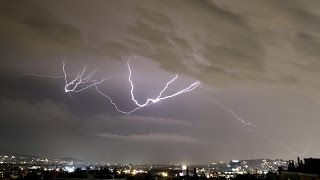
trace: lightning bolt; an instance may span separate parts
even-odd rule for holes
[[[103,80],[98,81],[93,78],[97,74],[97,69],[95,69],[91,72],[87,73],[87,64],[83,64],[83,68],[77,73],[73,73],[77,75],[71,79],[69,74],[67,74],[66,69],[66,63],[64,60],[62,66],[63,76],[54,76],[39,74],[32,74],[30,73],[15,77],[19,78],[27,76],[34,76],[52,78],[64,78],[65,83],[64,90],[67,93],[78,93],[83,91],[89,88],[94,87],[98,93],[109,100],[110,102],[118,112],[126,114],[130,114],[142,108],[169,98],[172,98],[181,94],[189,92],[193,90],[201,84],[199,81],[196,81],[185,88],[181,90],[169,95],[163,96],[163,94],[169,87],[178,77],[178,74],[173,78],[169,81],[168,81],[164,87],[159,93],[156,98],[149,98],[143,103],[139,103],[136,99],[134,95],[134,84],[131,78],[132,76],[132,71],[130,65],[130,58],[127,64],[129,73],[128,80],[130,84],[131,88],[130,92],[131,96],[131,100],[134,102],[137,107],[129,111],[121,110],[117,105],[112,99],[112,98],[104,93],[99,89],[98,85],[102,84],[105,81],[110,79],[112,77],[106,78],[101,79]]]
[[[120,110],[116,104],[109,96],[103,93],[102,92],[97,85],[100,83],[94,84],[96,88],[97,92],[109,100],[112,105],[113,105],[118,112],[126,114],[130,114],[142,108],[166,99],[174,97],[184,93],[189,92],[193,90],[201,84],[199,81],[196,81],[187,87],[181,90],[169,95],[165,96],[163,96],[163,94],[174,81],[178,78],[178,74],[173,78],[169,81],[166,83],[165,87],[161,90],[156,98],[149,98],[143,103],[139,103],[136,99],[134,95],[134,89],[135,87],[133,82],[131,78],[132,76],[132,71],[130,65],[130,59],[127,63],[127,65],[129,73],[128,80],[130,84],[131,88],[130,92],[132,101],[134,102],[137,107],[130,111],[126,111]]]
[[[108,80],[111,78],[103,78],[102,80],[98,81],[94,80],[93,78],[97,71],[95,68],[90,74],[89,72],[86,76],[87,65],[82,65],[84,66],[82,70],[79,72],[78,72],[76,77],[70,81],[68,81],[67,74],[65,68],[66,64],[64,60],[63,64],[63,68],[62,69],[64,74],[65,84],[64,90],[66,93],[75,92],[75,93],[80,92],[89,88],[98,85],[96,84],[100,84],[106,80]]]
[[[179,91],[173,94],[162,97],[162,94],[166,91],[170,84],[174,82],[178,77],[178,74],[172,79],[168,82],[166,84],[164,88],[162,89],[157,97],[153,99],[149,98],[146,102],[142,104],[138,103],[138,102],[135,98],[133,91],[134,91],[134,84],[132,80],[131,81],[132,72],[130,66],[130,59],[127,63],[127,65],[129,72],[129,79],[128,77],[131,87],[131,91],[130,91],[132,99],[138,107],[143,107],[151,103],[155,103],[165,99],[171,98],[178,95],[191,91],[197,87],[201,83],[198,81],[196,81],[186,88]]]

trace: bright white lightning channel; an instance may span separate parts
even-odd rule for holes
[[[131,79],[132,72],[129,63],[131,61],[128,61],[127,64],[129,72],[129,80],[131,87],[131,91],[130,91],[132,99],[135,103],[137,106],[142,107],[146,106],[151,103],[155,103],[165,99],[173,97],[181,94],[187,92],[194,90],[200,83],[199,81],[196,81],[193,83],[188,87],[177,92],[173,94],[162,97],[162,95],[166,90],[172,82],[173,82],[178,78],[178,74],[172,79],[168,82],[166,84],[164,88],[160,91],[159,95],[155,98],[154,99],[148,98],[146,102],[142,104],[138,103],[139,102],[135,99],[133,91],[134,91],[134,85],[132,80]]]
[[[65,66],[66,64],[67,63],[63,62],[63,71],[64,75],[65,83],[64,91],[67,93],[74,92],[80,92],[89,88],[98,85],[96,84],[100,84],[106,80],[111,79],[109,78],[105,78],[99,81],[94,80],[93,78],[97,71],[96,70],[96,69],[86,75],[85,74],[87,69],[87,65],[82,65],[85,67],[81,70],[83,71],[78,72],[76,77],[70,81],[68,81],[67,74],[65,70]]]
[[[179,91],[169,95],[163,96],[163,93],[168,89],[169,85],[175,81],[178,77],[178,74],[172,79],[166,83],[165,87],[161,90],[157,97],[152,99],[153,98],[149,98],[143,103],[139,103],[136,99],[134,95],[134,89],[135,87],[133,82],[131,78],[132,74],[131,68],[130,65],[130,59],[127,63],[127,65],[129,73],[128,80],[130,84],[131,88],[130,92],[132,101],[136,104],[137,107],[130,111],[124,111],[119,109],[118,107],[111,98],[107,95],[101,92],[97,85],[100,83],[94,83],[94,85],[99,93],[110,101],[110,102],[115,108],[118,112],[126,114],[130,114],[136,111],[141,108],[145,107],[163,100],[177,96],[184,93],[189,92],[193,90],[202,83],[198,82],[200,81],[196,81],[187,87]]]

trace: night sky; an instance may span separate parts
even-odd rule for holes
[[[178,163],[199,164],[222,160],[264,158],[294,159],[299,155],[303,157],[319,157],[320,147],[318,143],[320,120],[320,60],[320,1],[315,0],[303,1],[203,0],[121,1],[117,0],[103,1],[85,1],[79,0],[57,1],[22,1],[2,0],[0,4],[0,52],[1,56],[0,75],[0,149],[26,154],[50,157],[64,157],[68,156],[89,161],[96,161],[130,163]],[[192,91],[156,103],[128,115],[118,112],[110,102],[92,87],[78,93],[64,93],[65,79],[34,76],[29,74],[63,77],[62,64],[66,62],[67,77],[70,82],[86,63],[88,72],[92,72],[97,67],[96,80],[111,77],[99,85],[99,89],[112,98],[119,108],[128,112],[136,107],[130,96],[131,87],[128,79],[129,71],[126,63],[130,59],[135,98],[142,103],[148,99],[156,97],[168,81],[178,74],[178,78],[164,94],[170,95],[198,80],[202,84]]]

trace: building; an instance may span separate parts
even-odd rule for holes
[[[309,158],[305,158],[304,160],[304,164],[298,157],[298,162],[296,165],[294,161],[290,161],[289,164],[288,169],[286,170],[284,170],[280,167],[278,171],[278,178],[276,179],[283,180],[320,180],[320,159]]]

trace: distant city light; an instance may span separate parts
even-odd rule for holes
[[[162,176],[165,177],[169,176],[168,175],[168,173],[166,172],[162,172]]]
[[[187,166],[186,165],[182,165],[182,170],[186,170],[187,168]]]
[[[66,171],[70,173],[73,172],[74,172],[74,167],[67,167],[69,166],[65,167]]]

